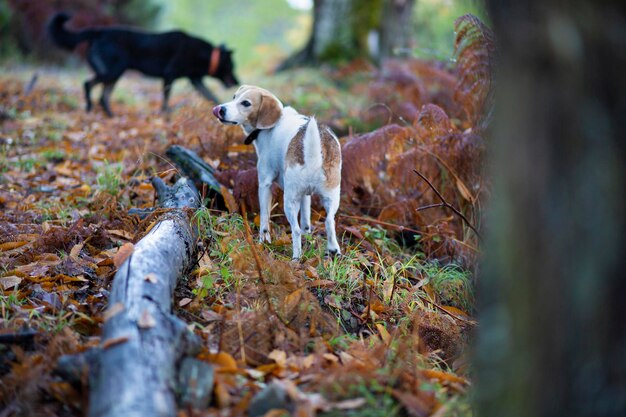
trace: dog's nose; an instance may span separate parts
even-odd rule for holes
[[[222,117],[224,112],[221,106],[219,105],[217,106],[215,106],[212,111],[215,117]]]

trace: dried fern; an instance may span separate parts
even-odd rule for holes
[[[458,79],[455,94],[455,99],[462,104],[468,121],[475,130],[480,130],[484,129],[491,115],[493,100],[493,74],[496,51],[496,44],[493,32],[479,19],[474,15],[466,14],[455,20],[455,54],[457,62]]]

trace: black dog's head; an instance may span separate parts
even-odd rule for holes
[[[234,64],[232,58],[233,50],[227,49],[223,44],[218,47],[214,47],[209,58],[209,75],[219,79],[227,88],[240,84],[234,73]]]

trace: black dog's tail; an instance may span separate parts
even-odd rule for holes
[[[75,49],[77,45],[84,41],[87,41],[92,39],[98,35],[98,31],[89,29],[77,32],[68,31],[64,26],[65,22],[72,17],[68,14],[62,12],[55,14],[48,25],[48,31],[52,39],[59,47],[70,50]]]

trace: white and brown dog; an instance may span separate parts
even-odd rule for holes
[[[246,143],[253,143],[256,149],[259,186],[260,218],[260,241],[270,242],[269,221],[271,206],[271,185],[275,180],[284,191],[284,209],[291,227],[293,246],[293,259],[299,259],[301,255],[301,233],[311,233],[310,209],[312,192],[319,195],[326,212],[326,230],[328,242],[327,250],[330,255],[341,254],[336,235],[334,218],[340,202],[341,150],[340,145],[336,137],[328,127],[317,123],[314,117],[308,117],[300,114],[291,107],[284,107],[281,101],[267,90],[258,87],[243,85],[237,90],[232,101],[216,106],[212,113],[224,124],[240,125],[248,137]],[[300,212],[300,225],[298,221],[298,212]]]

